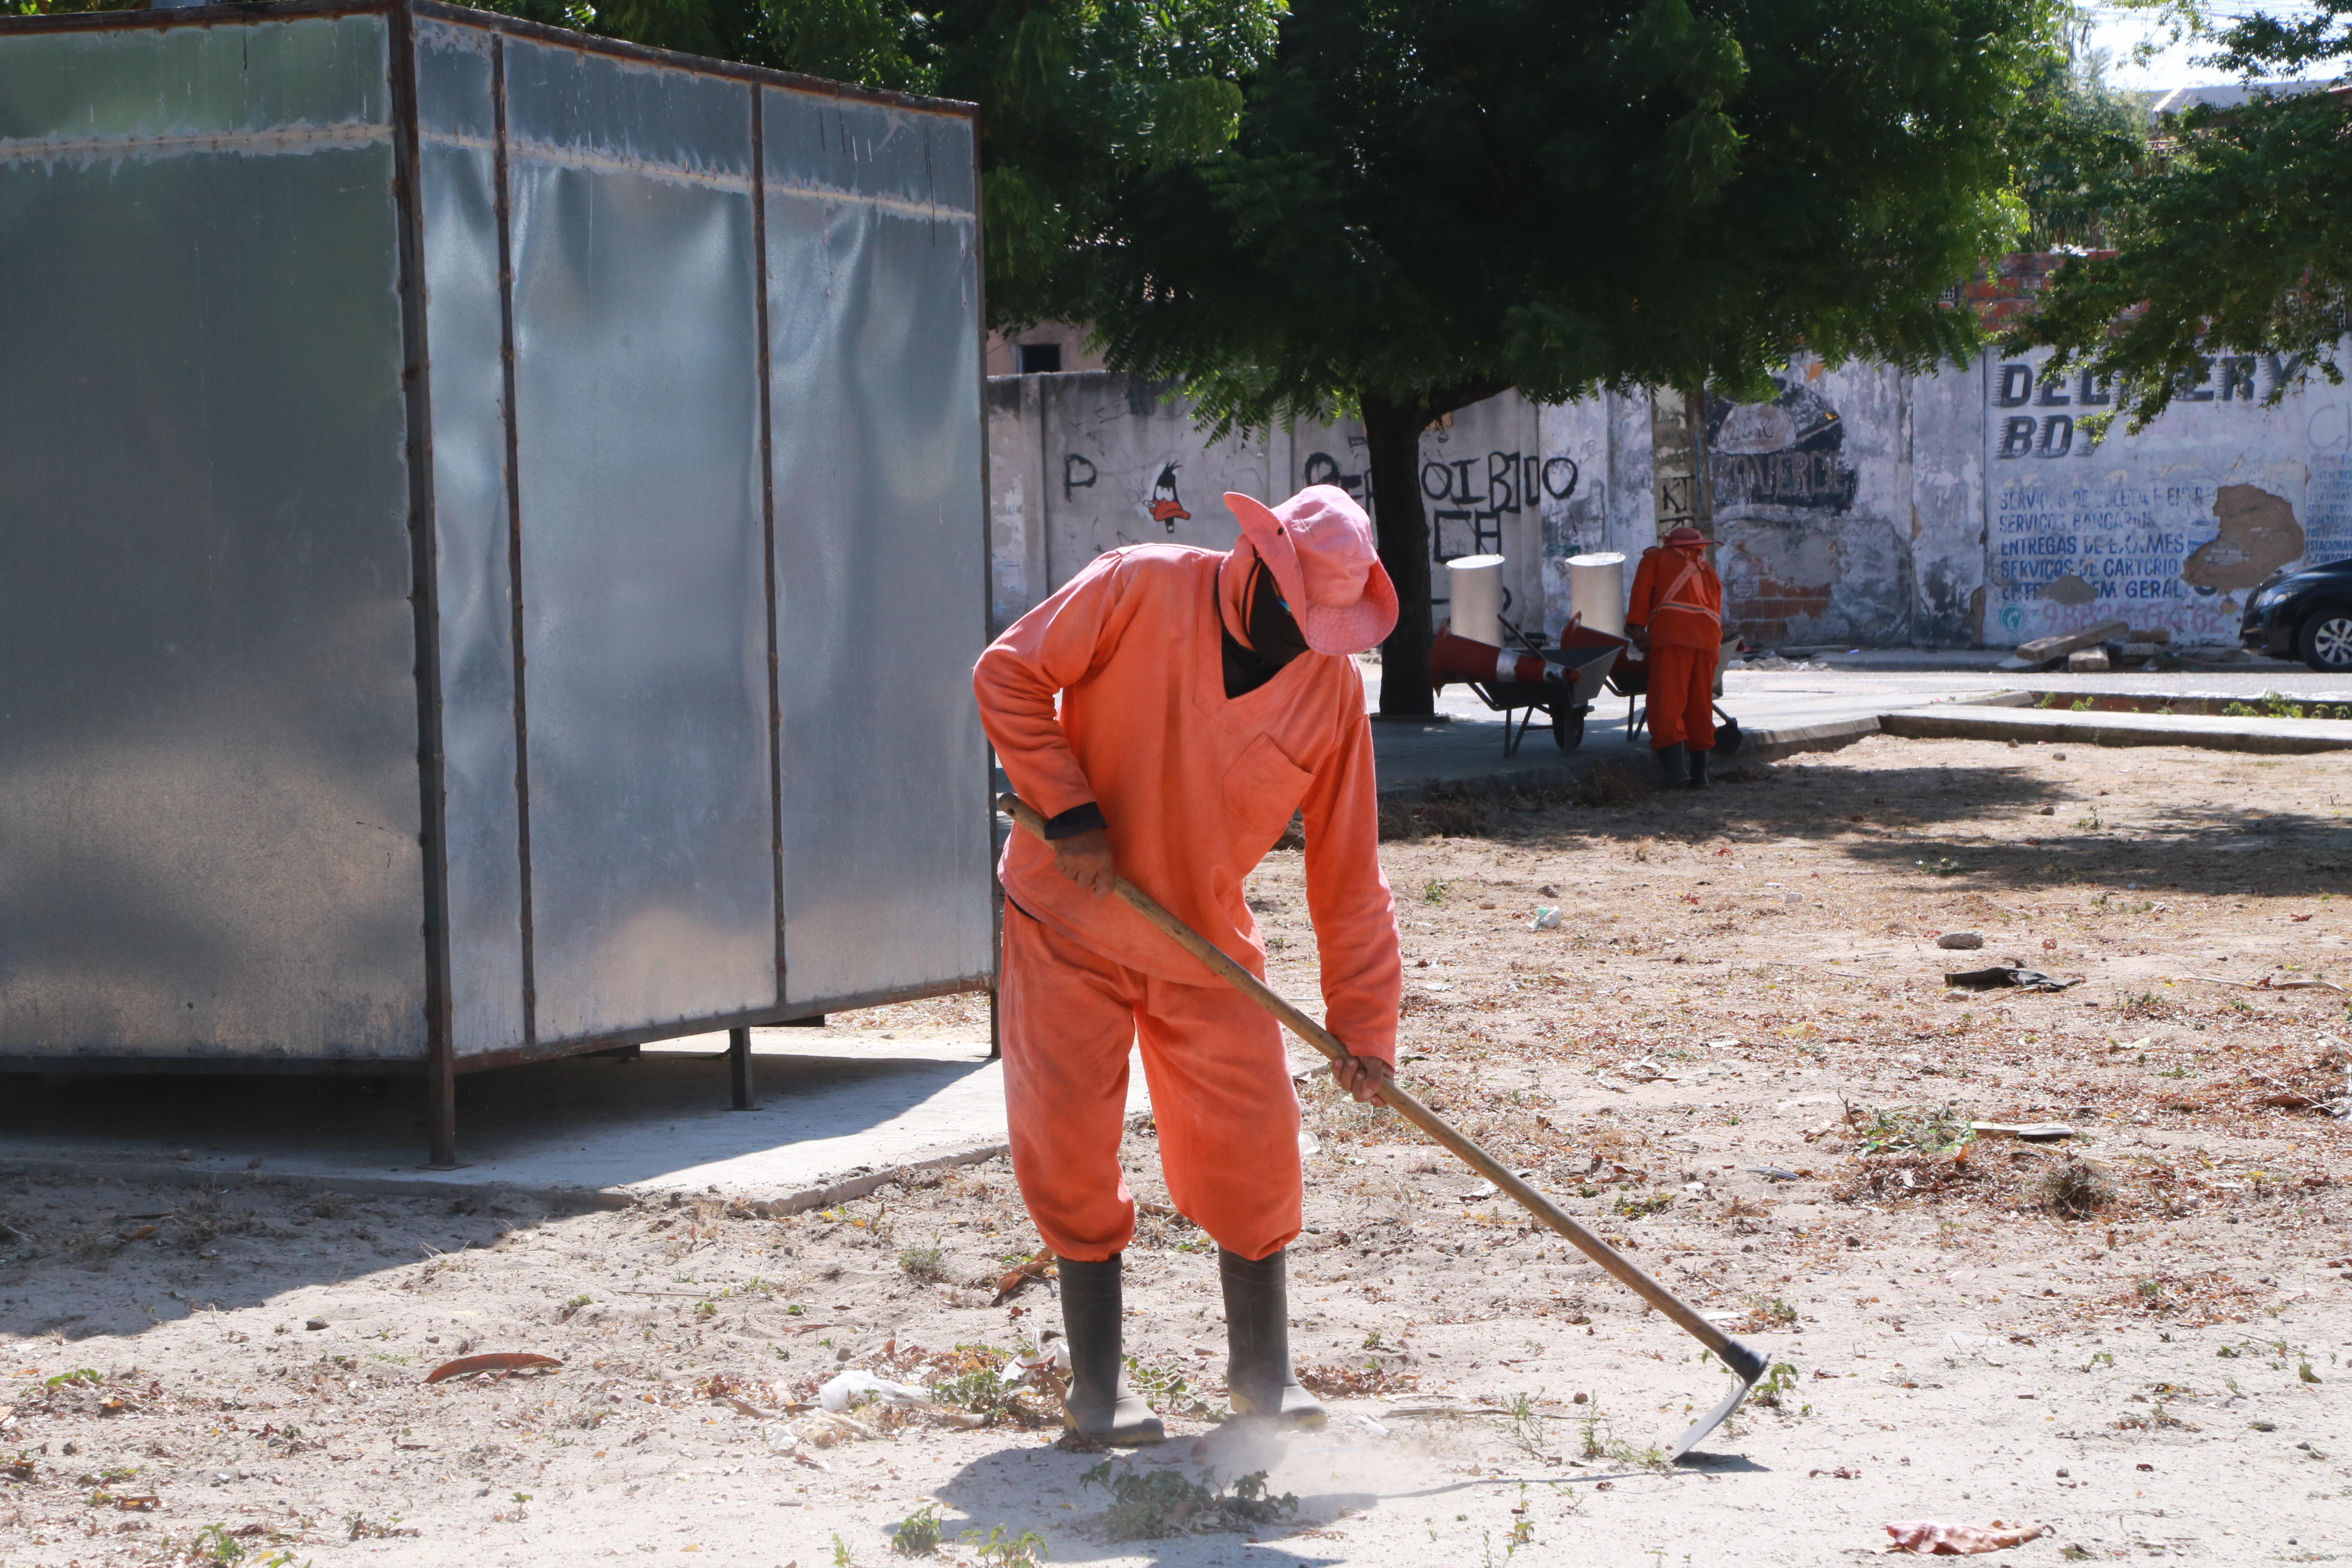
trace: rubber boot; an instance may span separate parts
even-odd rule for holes
[[[1279,1250],[1261,1260],[1250,1260],[1220,1247],[1219,1258],[1229,1337],[1228,1400],[1236,1415],[1266,1417],[1289,1429],[1320,1428],[1327,1419],[1323,1406],[1297,1381],[1287,1346],[1286,1252]]]
[[[1657,748],[1655,752],[1661,771],[1661,784],[1666,787],[1674,787],[1686,784],[1689,779],[1689,761],[1685,746],[1681,742],[1668,746]]]
[[[1115,1445],[1130,1446],[1162,1442],[1167,1435],[1160,1419],[1127,1384],[1122,1352],[1121,1256],[1097,1262],[1056,1258],[1064,1320],[1071,1363],[1066,1425],[1084,1437]]]
[[[1689,787],[1695,790],[1709,788],[1709,764],[1710,752],[1704,750],[1688,752]]]

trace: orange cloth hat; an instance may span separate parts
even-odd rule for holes
[[[1249,542],[1272,572],[1309,648],[1320,653],[1350,656],[1382,643],[1397,623],[1400,605],[1392,584],[1380,561],[1369,517],[1347,492],[1335,486],[1316,484],[1274,508],[1236,491],[1224,496]]]

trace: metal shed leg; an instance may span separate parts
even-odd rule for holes
[[[753,1109],[751,1051],[751,1031],[747,1026],[729,1030],[729,1061],[733,1110],[743,1110]]]
[[[429,1131],[428,1167],[437,1169],[457,1168],[455,1091],[454,1064],[437,1052],[429,1062],[425,1079],[427,1094],[427,1121]]]

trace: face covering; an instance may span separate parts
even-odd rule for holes
[[[1228,630],[1223,634],[1223,669],[1225,696],[1235,699],[1267,683],[1287,664],[1307,649],[1297,624],[1283,603],[1277,582],[1260,562],[1254,565],[1245,602],[1246,629],[1252,647],[1246,648]]]

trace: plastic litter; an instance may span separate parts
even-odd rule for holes
[[[762,1436],[772,1452],[780,1456],[789,1454],[798,1447],[800,1441],[799,1433],[788,1423],[778,1421],[762,1427]]]
[[[865,1369],[849,1369],[830,1379],[819,1391],[819,1405],[826,1411],[838,1414],[847,1411],[856,1396],[870,1393],[893,1405],[929,1405],[928,1393],[921,1388],[881,1378]]]
[[[2074,1136],[2075,1131],[2070,1124],[2053,1122],[2020,1124],[2004,1124],[1973,1121],[1970,1125],[1972,1131],[1984,1136],[2011,1136],[2026,1142],[2047,1142],[2062,1140]]]
[[[1359,1426],[1376,1436],[1390,1436],[1390,1428],[1368,1415],[1359,1413],[1351,1413],[1349,1418]]]
[[[1530,931],[1545,931],[1559,929],[1564,921],[1561,908],[1551,906],[1539,906],[1529,927]]]
[[[1972,972],[1948,973],[1945,976],[1948,985],[1974,990],[1985,990],[2011,987],[2048,992],[2062,991],[2083,983],[2082,978],[2060,979],[2035,970],[2011,966],[1997,966]]]

